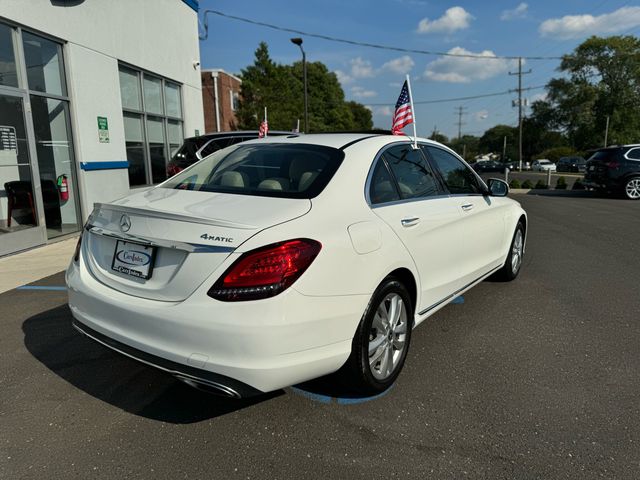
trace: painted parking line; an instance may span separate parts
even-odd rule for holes
[[[16,290],[23,290],[44,291],[65,291],[68,289],[64,286],[40,286],[24,285],[26,286],[21,286],[16,288]]]
[[[365,397],[335,397],[331,396],[308,391],[297,387],[290,387],[289,389],[294,393],[298,395],[320,403],[327,404],[352,405],[364,403],[376,400],[388,394],[393,389],[394,385],[391,385],[388,389],[376,395]]]

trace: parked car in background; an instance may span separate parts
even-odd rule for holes
[[[524,262],[527,216],[519,203],[507,197],[509,186],[502,180],[490,179],[487,184],[452,150],[431,140],[417,139],[418,149],[408,137],[368,134],[311,134],[249,141],[220,150],[161,184],[108,204],[95,204],[66,273],[73,324],[81,333],[116,351],[167,372],[187,384],[235,398],[260,394],[339,371],[347,384],[367,394],[384,391],[396,380],[406,359],[413,328],[485,278],[495,274],[508,281],[516,278]],[[107,367],[100,358],[91,362],[96,371]]]
[[[586,187],[604,191],[619,193],[630,199],[636,200],[640,199],[640,144],[609,147],[597,150],[587,161],[584,182]]]
[[[533,162],[530,168],[534,171],[544,172],[549,171],[556,172],[556,165],[548,159],[538,159]]]
[[[474,170],[479,173],[494,172],[504,172],[504,168],[508,168],[508,165],[498,162],[494,161],[484,161],[480,162],[476,162],[473,166]]]
[[[256,131],[233,131],[229,132],[223,132],[209,133],[194,137],[185,138],[183,145],[176,152],[167,165],[167,176],[171,177],[194,163],[219,150],[238,143],[248,140],[258,138],[260,132]],[[299,135],[295,133],[284,131],[269,131],[268,136]]]
[[[586,169],[586,161],[583,157],[575,156],[569,157],[562,157],[557,161],[556,167],[558,172],[567,172],[584,173]]]

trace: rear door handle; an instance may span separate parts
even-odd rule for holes
[[[413,226],[419,223],[420,219],[419,217],[412,217],[408,218],[401,219],[401,223],[403,227],[408,227]]]
[[[465,211],[469,211],[473,209],[474,205],[472,204],[463,204],[465,205],[461,205],[462,210]]]

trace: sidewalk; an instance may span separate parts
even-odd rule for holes
[[[0,258],[0,294],[15,288],[35,281],[66,269],[73,254],[77,241],[77,237],[65,240],[29,250],[21,253]]]

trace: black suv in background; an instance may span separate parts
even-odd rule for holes
[[[584,183],[587,187],[605,191],[610,191],[623,194],[626,198],[635,200],[640,199],[640,143],[635,145],[613,146],[597,150],[587,161]]]
[[[227,132],[208,133],[200,136],[186,138],[183,144],[176,152],[167,165],[167,176],[171,177],[194,163],[219,150],[238,143],[248,140],[258,138],[260,132],[256,131],[233,131]],[[267,136],[299,135],[292,132],[278,131],[269,131]]]
[[[570,157],[561,157],[556,164],[557,172],[573,172],[584,173],[586,170],[586,162],[583,157],[575,156]]]

